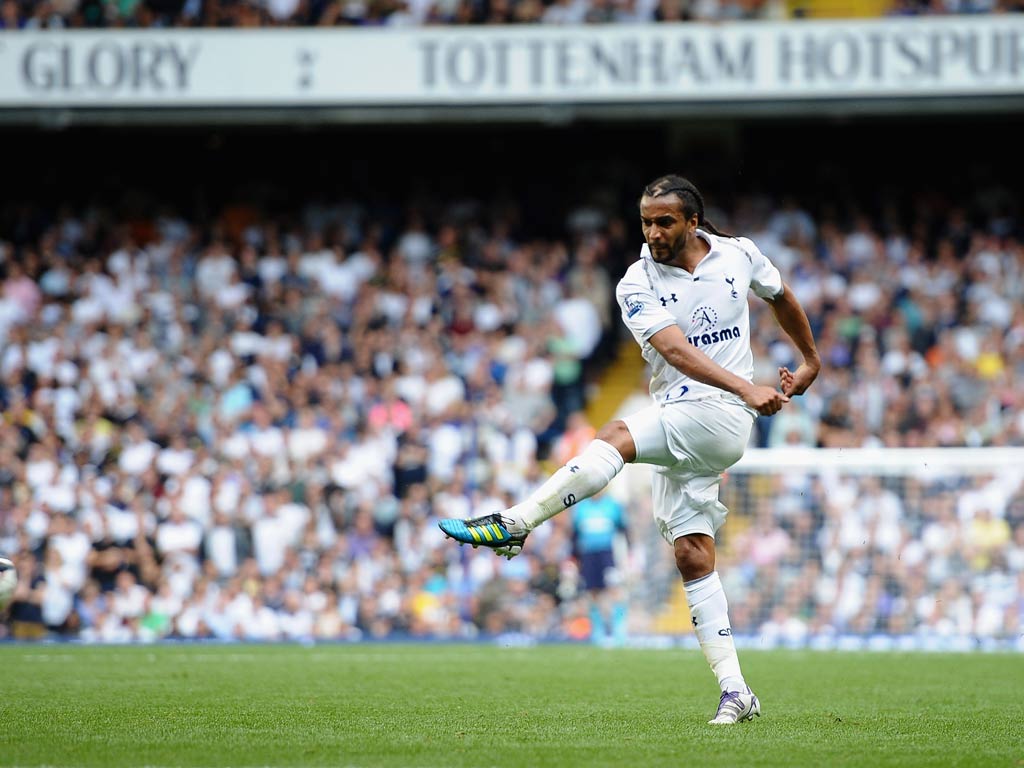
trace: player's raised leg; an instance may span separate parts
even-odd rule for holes
[[[450,518],[439,520],[439,526],[446,535],[463,544],[491,547],[499,554],[511,558],[519,553],[529,532],[551,517],[604,488],[636,454],[632,438],[623,421],[616,420],[602,427],[595,438],[583,451],[560,468],[524,501],[503,512],[490,514],[468,520]]]

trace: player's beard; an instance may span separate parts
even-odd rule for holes
[[[649,247],[652,258],[656,263],[672,265],[685,251],[689,239],[688,235],[684,233],[681,238],[669,243],[664,243],[658,252],[649,242]]]

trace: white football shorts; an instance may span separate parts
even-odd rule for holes
[[[623,419],[633,438],[638,453],[635,462],[655,465],[652,475],[654,519],[665,539],[670,543],[684,535],[699,533],[713,537],[724,523],[728,510],[718,499],[721,473],[739,460],[748,444],[756,413],[740,401],[727,396],[671,403],[666,405],[655,404]]]

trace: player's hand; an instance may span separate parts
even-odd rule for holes
[[[794,373],[786,367],[779,367],[780,385],[783,393],[787,396],[796,396],[804,393],[817,377],[820,367],[803,362]]]
[[[771,415],[776,413],[781,409],[782,405],[789,402],[788,396],[771,387],[763,386],[752,386],[740,395],[745,403],[762,415]]]

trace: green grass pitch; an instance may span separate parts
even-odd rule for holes
[[[726,729],[705,725],[717,704],[718,690],[699,650],[609,650],[574,645],[511,648],[483,645],[376,645],[341,646],[172,646],[89,648],[73,646],[0,645],[0,766],[351,766],[438,767],[703,766],[944,766],[1016,768],[1024,765],[1024,656],[1009,654],[910,654],[742,651],[745,673],[762,700],[763,718]]]

